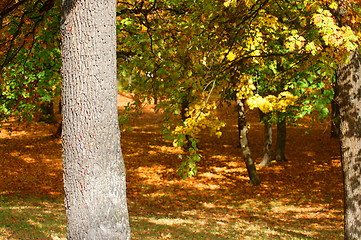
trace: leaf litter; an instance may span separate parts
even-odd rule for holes
[[[327,122],[323,123],[313,123],[310,129],[308,119],[303,120],[301,125],[288,127],[286,153],[289,161],[285,163],[273,162],[272,166],[257,169],[263,184],[256,187],[250,185],[241,150],[238,146],[237,137],[237,116],[232,106],[223,107],[220,113],[221,120],[227,123],[219,139],[205,132],[200,134],[200,149],[203,158],[198,167],[198,175],[184,180],[178,176],[176,170],[182,160],[177,157],[183,151],[174,147],[171,142],[165,141],[161,133],[162,123],[162,113],[152,111],[152,104],[144,106],[142,115],[129,121],[133,131],[122,132],[122,148],[127,171],[127,192],[129,212],[131,217],[132,239],[343,239],[343,197],[342,176],[338,140],[331,138]],[[18,123],[12,121],[2,124],[0,135],[0,195],[37,196],[59,199],[63,197],[61,153],[61,140],[50,137],[56,130],[57,126],[40,123]],[[257,163],[262,160],[263,127],[259,122],[256,113],[248,115],[250,126],[250,140],[253,157]],[[121,113],[125,104],[131,100],[131,95],[124,94],[119,96]]]

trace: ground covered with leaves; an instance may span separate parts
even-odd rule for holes
[[[220,113],[220,118],[227,123],[220,138],[209,135],[205,132],[201,134],[199,144],[203,158],[199,165],[198,176],[184,180],[177,175],[177,168],[181,161],[177,156],[182,153],[182,149],[174,148],[171,142],[165,141],[161,133],[163,122],[161,113],[155,113],[149,105],[144,108],[144,114],[130,120],[129,124],[134,130],[122,132],[122,148],[127,171],[128,202],[132,231],[132,239],[311,239],[343,239],[343,192],[338,140],[330,137],[329,122],[318,122],[311,118],[306,119],[296,126],[288,127],[286,153],[289,161],[285,163],[275,163],[271,166],[258,169],[262,184],[256,187],[250,185],[241,150],[238,146],[237,135],[237,116],[232,106],[224,106]],[[51,136],[56,130],[57,126],[40,123],[19,123],[13,121],[2,124],[0,138],[0,239],[65,239],[65,216],[62,204],[63,195],[61,161],[61,141]],[[258,121],[257,113],[249,113],[251,150],[256,163],[262,159],[263,127]],[[128,96],[120,96],[120,102],[123,106],[129,100]]]

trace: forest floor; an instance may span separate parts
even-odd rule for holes
[[[250,186],[249,180],[237,139],[237,116],[232,106],[224,106],[220,112],[220,119],[227,123],[220,138],[204,133],[200,135],[200,147],[203,158],[198,167],[198,175],[184,180],[176,174],[181,161],[178,156],[183,151],[173,147],[172,143],[164,140],[161,131],[163,122],[161,113],[155,113],[150,105],[146,105],[142,115],[130,120],[129,124],[134,130],[122,133],[122,148],[127,171],[127,191],[129,212],[131,219],[132,239],[256,239],[343,239],[343,192],[338,140],[330,137],[329,123],[309,118],[304,120],[296,126],[288,126],[286,153],[289,162],[283,163],[274,162],[272,166],[259,168],[258,172],[262,182],[260,186]],[[0,239],[65,239],[65,216],[62,204],[63,195],[61,159],[61,141],[50,136],[56,131],[56,125],[9,122],[2,124],[0,135]],[[263,134],[263,126],[259,123],[257,114],[252,113],[248,115],[250,124],[250,140],[253,157],[256,162],[260,162],[262,156]],[[119,96],[121,112],[123,105],[130,100],[129,95]]]

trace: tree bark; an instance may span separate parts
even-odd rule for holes
[[[340,119],[339,106],[336,99],[338,95],[338,89],[337,84],[334,84],[333,88],[334,90],[334,97],[331,102],[331,137],[334,138],[338,138],[339,136],[340,123]]]
[[[267,166],[271,165],[272,147],[272,126],[269,122],[268,119],[267,114],[264,113],[260,111],[260,117],[262,122],[263,120],[264,128],[264,144],[263,151],[264,155],[262,160],[259,165],[260,166]]]
[[[67,223],[67,239],[119,239],[123,240],[130,239],[130,232],[126,199],[125,171],[120,144],[120,134],[117,109],[116,49],[116,27],[115,23],[116,1],[112,0],[63,0],[62,12],[63,11],[61,31],[62,35],[62,53],[63,65],[62,72],[63,80],[62,97],[63,129],[62,133],[65,200]]]
[[[186,95],[182,97],[181,102],[181,107],[180,112],[181,118],[183,122],[183,123],[187,120],[188,116],[186,115],[190,105],[190,94],[186,94]],[[183,146],[184,149],[189,150],[192,146],[191,141],[191,137],[190,135],[186,135],[185,138],[185,142]],[[190,91],[190,89],[187,90]]]
[[[257,173],[255,165],[253,160],[251,156],[251,152],[249,147],[248,136],[248,128],[245,115],[245,111],[244,102],[243,100],[237,100],[238,124],[239,135],[239,139],[242,151],[244,155],[245,159],[246,166],[250,180],[251,184],[256,186],[260,184],[261,182]]]
[[[361,58],[358,48],[347,57],[349,61],[339,66],[336,72],[336,102],[339,108],[339,134],[341,153],[341,159],[343,172],[344,190],[344,239],[351,240],[356,240],[361,239],[361,150]],[[339,26],[344,26],[344,19],[347,15],[347,8],[353,6],[342,0],[339,0],[337,10],[333,12]]]
[[[340,66],[337,71],[337,82],[339,93],[337,96],[337,100],[339,104],[340,118],[340,135],[341,155],[344,179],[345,209],[345,239],[361,239],[361,153],[361,56],[356,50],[350,57],[350,63]]]
[[[40,108],[41,114],[39,121],[51,124],[52,123],[56,123],[54,108],[54,104],[53,100],[49,102],[43,102],[40,104]]]
[[[285,155],[286,135],[286,118],[282,118],[277,124],[277,131],[276,150],[276,155],[275,157],[276,161],[282,162],[286,162],[287,160],[286,156]]]

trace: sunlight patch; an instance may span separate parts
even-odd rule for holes
[[[14,157],[18,157],[22,154],[19,152],[12,152],[11,151],[10,156]]]
[[[12,234],[5,228],[0,227],[0,240],[2,239],[6,240],[4,239],[12,239],[10,238]]]
[[[155,149],[159,152],[171,154],[184,154],[184,150],[182,148],[178,148],[167,146],[151,146],[151,148]]]
[[[234,161],[226,163],[229,167],[235,168],[240,167],[240,162],[237,162]]]
[[[201,177],[211,178],[224,179],[225,177],[219,174],[215,174],[210,172],[206,172],[206,173],[197,174]]]
[[[194,183],[193,186],[193,187],[198,189],[200,190],[209,189],[213,190],[218,189],[220,189],[220,186],[219,185],[211,184],[198,183]]]
[[[24,157],[23,160],[27,163],[36,163],[37,162],[34,158],[30,157]]]
[[[206,208],[216,208],[217,207],[214,203],[204,202],[202,205]]]
[[[31,219],[28,219],[26,222],[33,226],[37,227],[38,228],[42,228],[43,226],[44,225],[39,222],[37,222]]]
[[[222,173],[228,170],[227,169],[226,167],[212,167],[212,168],[215,172],[219,172]]]
[[[164,218],[156,219],[153,218],[149,219],[149,222],[157,224],[168,225],[170,226],[182,224],[192,224],[195,222],[188,219],[183,219],[177,218],[171,219],[173,218]]]

